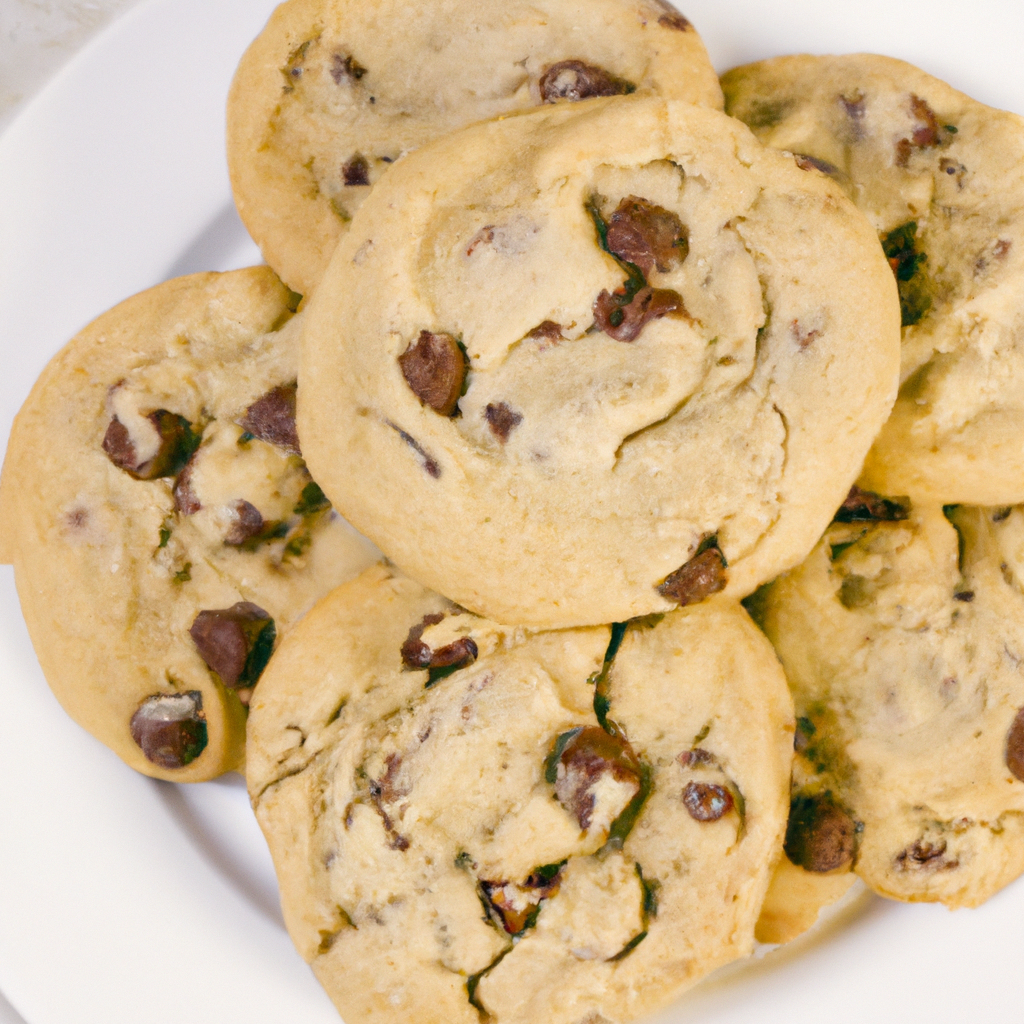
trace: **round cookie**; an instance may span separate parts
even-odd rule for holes
[[[746,122],[764,143],[796,154],[797,161],[820,169],[841,184],[878,232],[900,290],[903,327],[901,390],[892,415],[867,458],[861,485],[879,493],[907,495],[927,503],[1009,504],[1024,501],[1024,289],[1024,119],[986,106],[904,62],[871,54],[834,57],[788,56],[735,69],[723,77],[728,112]]]
[[[200,274],[167,282],[126,301],[91,323],[49,363],[14,422],[0,484],[0,525],[30,634],[48,683],[69,715],[136,769],[154,777],[184,781],[208,779],[242,765],[247,699],[276,641],[320,596],[372,563],[376,551],[333,511],[299,457],[294,411],[299,316],[293,316],[294,297],[266,266],[224,274]]]
[[[483,621],[380,565],[323,599],[282,644],[254,697],[249,724],[248,791],[275,861],[289,933],[347,1022],[522,1022],[624,1021],[661,1006],[715,967],[752,951],[754,925],[784,830],[792,746],[791,703],[773,651],[738,606],[725,602],[671,613],[659,621],[540,634]]]
[[[722,108],[721,89],[700,38],[686,19],[662,0],[507,0],[497,5],[472,0],[373,0],[290,0],[278,7],[239,65],[228,101],[227,149],[232,185],[239,213],[270,265],[296,290],[309,295],[321,278],[334,248],[371,186],[394,160],[425,143],[474,122],[551,102],[638,91]]]
[[[413,153],[393,168],[365,200],[308,309],[300,370],[299,424],[311,470],[341,510],[405,571],[464,606],[495,620],[545,626],[597,624],[670,609],[720,591],[739,598],[803,558],[853,481],[896,392],[899,317],[895,285],[871,229],[833,183],[758,145],[745,127],[715,111],[645,97],[551,107],[472,127]]]
[[[869,886],[882,895],[909,901],[940,901],[952,907],[979,905],[1024,870],[1024,510],[967,508],[912,507],[856,492],[805,563],[757,596],[754,609],[782,661],[796,701],[797,724],[793,806],[785,846],[790,859],[812,871],[840,871],[850,863]]]

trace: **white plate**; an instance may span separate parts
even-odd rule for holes
[[[135,774],[65,717],[46,687],[24,629],[9,568],[0,568],[0,988],[28,1024],[284,1024],[336,1024],[338,1018],[283,932],[269,859],[237,777],[192,787],[160,784]],[[0,437],[49,356],[91,318],[136,291],[179,273],[245,265],[259,259],[232,210],[223,157],[223,101],[234,64],[271,9],[269,0],[151,0],[125,16],[76,58],[0,138]],[[978,911],[951,914],[941,908],[890,904],[864,895],[810,940],[725,972],[658,1018],[663,1022],[806,1024],[933,1019],[1017,1023],[1024,1017],[1018,987],[1024,948],[1024,883],[1017,883]],[[875,50],[908,59],[986,102],[1024,113],[1023,6],[1020,2],[941,0],[867,0],[838,6],[817,0],[781,0],[773,5],[744,0],[693,0],[684,4],[719,68],[785,52]]]

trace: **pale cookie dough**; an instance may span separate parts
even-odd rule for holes
[[[248,790],[276,864],[288,931],[348,1024],[415,1021],[419,1024],[571,1024],[624,1021],[663,1005],[716,967],[752,951],[754,923],[785,831],[792,749],[791,703],[783,675],[769,646],[737,604],[724,602],[671,613],[658,621],[540,634],[481,620],[383,566],[376,566],[321,601],[283,642],[254,696],[249,724]]]
[[[940,901],[952,907],[978,905],[1024,871],[1024,509],[948,508],[923,506],[907,507],[892,502],[873,511],[889,521],[865,519],[833,524],[805,563],[773,584],[751,604],[781,658],[797,703],[797,723],[793,805],[785,846],[790,859],[815,872],[839,871],[852,861],[855,871],[879,894],[907,901]]]
[[[228,99],[227,148],[233,191],[241,217],[272,267],[296,290],[309,295],[321,277],[333,250],[370,188],[391,163],[412,149],[474,122],[550,102],[637,91],[722,108],[720,85],[697,32],[674,8],[658,0],[504,0],[498,4],[470,0],[290,0],[279,7],[241,61]]]
[[[881,493],[909,495],[924,502],[993,505],[1024,502],[1024,209],[1024,119],[986,106],[904,62],[872,54],[837,57],[788,56],[735,69],[723,77],[728,112],[746,122],[764,143],[794,153],[798,162],[818,168],[841,184],[878,232],[899,284],[904,329],[900,398],[866,462],[862,486]]]
[[[842,900],[858,881],[856,875],[847,866],[834,873],[814,873],[792,863],[785,855],[776,864],[755,929],[756,941],[767,944],[785,944],[806,933],[817,924],[823,911]]]
[[[341,510],[404,570],[460,604],[492,619],[544,626],[597,624],[670,609],[721,591],[738,598],[802,559],[849,488],[896,394],[899,312],[895,286],[872,229],[832,183],[759,144],[742,125],[713,110],[645,98],[625,97],[544,109],[477,126],[413,153],[381,180],[356,217],[308,311],[303,341],[299,422],[311,470]]]
[[[133,767],[153,777],[186,781],[208,779],[242,765],[247,701],[276,640],[321,596],[372,563],[376,551],[330,508],[300,457],[293,419],[299,316],[292,316],[295,299],[267,267],[224,274],[201,274],[169,281],[124,302],[89,325],[49,363],[14,422],[0,485],[0,527],[31,637],[47,680],[68,714]]]

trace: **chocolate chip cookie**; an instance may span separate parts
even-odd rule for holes
[[[797,721],[793,803],[785,845],[790,860],[811,872],[840,873],[850,865],[879,894],[908,901],[940,901],[952,907],[977,905],[1024,872],[1024,509],[1014,508],[929,507],[855,492],[806,562],[761,593],[752,605],[780,656],[796,699]]]
[[[372,563],[376,553],[332,508],[302,462],[294,418],[298,326],[294,297],[267,267],[222,274],[201,274],[168,282],[124,302],[89,325],[50,362],[15,421],[0,485],[0,526],[35,649],[52,690],[71,716],[137,770],[156,777],[181,781],[208,779],[243,763],[246,705],[277,640],[318,597]]]
[[[250,796],[276,863],[288,931],[347,1021],[551,1022],[622,1021],[660,1007],[711,970],[752,950],[754,925],[785,826],[792,745],[791,699],[773,652],[737,604],[723,602],[618,626],[539,634],[482,620],[379,565],[323,599],[285,640],[252,699],[247,774]]]
[[[838,57],[787,56],[735,69],[723,77],[728,112],[746,122],[764,143],[791,152],[797,164],[827,176],[842,186],[875,227],[899,289],[903,329],[901,390],[892,415],[867,458],[862,486],[881,493],[906,494],[925,502],[1000,505],[1024,501],[1024,289],[1024,118],[983,105],[910,65],[888,57],[864,54]]]
[[[498,4],[464,0],[376,0],[371,4],[348,0],[291,0],[280,5],[241,61],[229,96],[227,143],[232,185],[240,215],[272,267],[296,290],[308,295],[321,277],[335,245],[372,186],[396,159],[426,142],[471,123],[548,103],[638,92],[682,99],[722,109],[721,89],[700,38],[688,20],[662,0],[506,0]]]
[[[743,125],[713,110],[650,98],[621,97],[551,107],[472,127],[410,154],[374,186],[306,312],[298,421],[312,472],[341,511],[406,572],[466,607],[500,621],[549,626],[597,625],[694,603],[717,593],[740,597],[803,558],[849,487],[896,394],[900,317],[895,284],[873,231],[832,182],[759,145]]]

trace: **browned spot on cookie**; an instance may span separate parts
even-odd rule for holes
[[[522,414],[515,411],[505,402],[487,404],[485,411],[485,417],[493,434],[504,444],[507,440],[511,432],[523,419]]]
[[[679,311],[685,311],[681,296],[673,290],[652,288],[646,285],[627,301],[627,292],[622,288],[613,294],[603,289],[595,301],[593,307],[596,327],[616,340],[623,342],[632,342],[639,336],[644,326],[651,321]]]
[[[699,782],[690,782],[683,791],[683,803],[691,817],[695,820],[701,822],[717,821],[732,809],[734,802],[731,793],[724,787],[714,784]]]
[[[633,797],[641,790],[640,764],[628,741],[620,735],[613,736],[598,726],[588,726],[562,735],[556,740],[554,769],[555,773],[554,784],[556,797],[565,810],[575,817],[584,832],[590,826],[596,802],[596,788],[601,779],[608,776],[619,782],[625,782],[634,789]]]
[[[467,361],[463,351],[455,338],[448,333],[434,333],[423,329],[416,342],[410,345],[398,360],[403,375],[412,392],[425,404],[444,416],[450,416],[455,413],[467,371]]]
[[[716,544],[711,544],[667,577],[656,589],[664,597],[675,602],[681,607],[702,601],[709,596],[724,589],[727,583],[727,575],[724,557]]]
[[[87,527],[89,519],[89,512],[85,507],[79,506],[65,513],[64,518],[65,525],[69,530],[78,531],[83,530]]]
[[[370,184],[369,177],[369,165],[364,155],[356,153],[342,165],[342,178],[345,186],[366,186]]]
[[[938,871],[953,870],[959,867],[959,859],[946,857],[947,843],[943,838],[936,842],[921,839],[916,841],[897,854],[894,861],[897,871]]]
[[[128,430],[115,415],[110,422],[104,436],[102,448],[113,464],[136,479],[149,480],[175,475],[184,465],[197,446],[199,438],[192,432],[190,422],[182,416],[161,409],[148,414],[147,418],[156,430],[159,440],[158,450],[151,459],[144,461],[139,460],[135,445]]]
[[[635,91],[635,85],[614,75],[602,68],[574,59],[568,59],[549,66],[541,75],[539,86],[543,102],[554,102],[562,99],[576,101],[588,98],[627,94]]]
[[[855,849],[856,825],[851,815],[834,800],[829,792],[812,796],[799,796],[792,801],[785,842],[785,852],[791,862],[809,871],[823,873],[834,871],[852,863]]]
[[[801,349],[805,349],[822,334],[821,330],[816,328],[809,328],[802,326],[798,320],[794,319],[791,324],[791,333],[793,338]]]
[[[344,81],[351,83],[358,81],[366,74],[366,69],[353,56],[333,53],[330,74],[335,83],[339,85]]]
[[[144,699],[131,717],[129,724],[132,739],[151,763],[168,770],[181,769],[196,759],[207,746],[208,736],[207,723],[202,708],[202,694],[199,690],[181,693],[155,694]]]
[[[910,503],[907,497],[885,498],[873,492],[863,490],[854,485],[834,516],[834,522],[844,523],[878,521],[904,521],[909,517]]]
[[[692,24],[682,14],[673,11],[660,16],[658,20],[658,24],[666,28],[678,31],[692,31]]]
[[[267,664],[276,638],[276,629],[273,617],[254,603],[242,601],[226,609],[200,611],[190,628],[190,635],[200,656],[226,687],[236,689],[253,686]]]
[[[295,419],[296,413],[297,383],[291,382],[274,387],[250,405],[239,423],[245,431],[254,437],[278,447],[294,455],[301,454]]]
[[[173,489],[174,507],[177,512],[184,515],[192,515],[201,510],[201,502],[190,484],[195,461],[194,455],[180,472],[175,480]]]
[[[609,219],[606,231],[606,246],[611,253],[636,266],[648,277],[655,269],[666,273],[685,259],[688,249],[687,233],[678,216],[672,212],[637,196],[629,196],[621,201]]]
[[[467,257],[471,256],[478,247],[483,244],[489,244],[493,242],[495,235],[495,229],[494,225],[486,225],[475,234],[467,247],[466,252]]]
[[[225,544],[232,546],[241,546],[260,536],[264,528],[264,520],[258,509],[246,500],[239,500],[234,504],[232,521],[225,538]]]
[[[1024,706],[1018,712],[1013,721],[1007,735],[1005,761],[1011,773],[1019,780],[1024,781]]]
[[[518,935],[533,923],[536,917],[541,901],[557,894],[560,884],[560,868],[550,870],[546,869],[531,874],[523,883],[480,880],[480,890],[492,915],[509,935]]]

